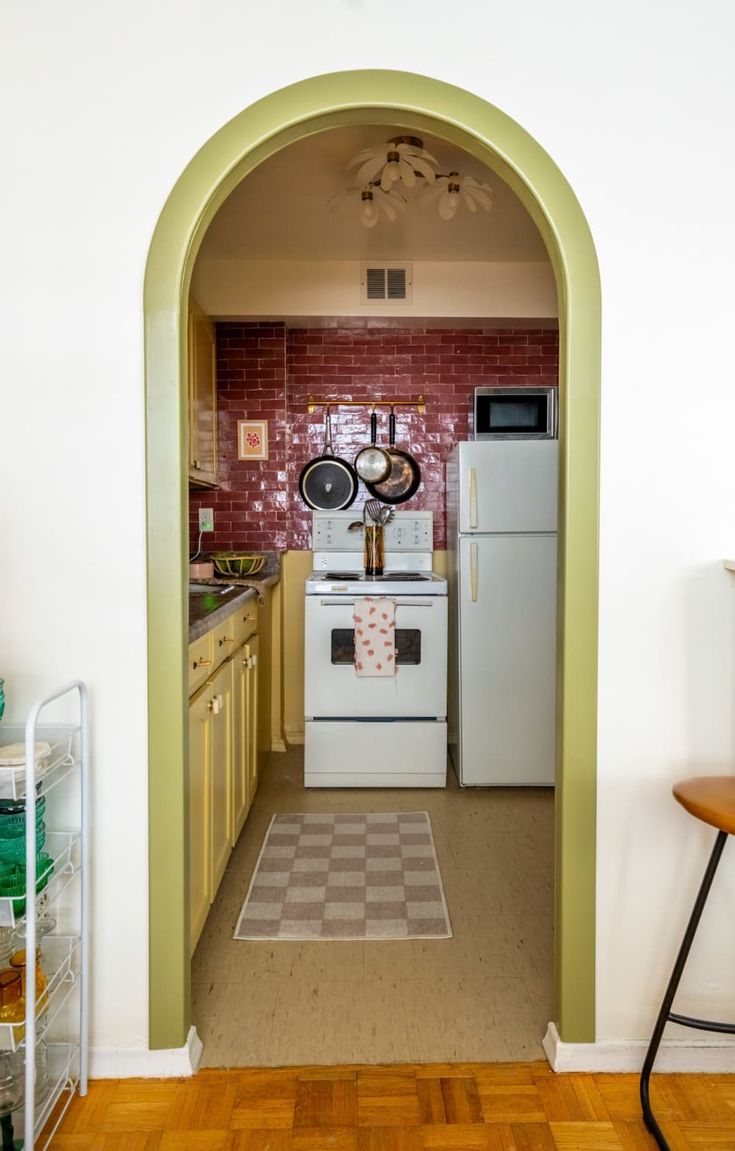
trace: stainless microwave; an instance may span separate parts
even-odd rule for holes
[[[557,437],[557,389],[553,387],[479,387],[474,390],[474,409],[473,438],[477,440],[492,439],[544,439]]]

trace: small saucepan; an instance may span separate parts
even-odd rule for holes
[[[374,483],[386,480],[392,470],[392,460],[387,451],[377,445],[377,416],[374,409],[370,417],[371,439],[370,445],[362,449],[355,458],[354,466],[358,476],[366,483]]]
[[[322,455],[309,460],[300,473],[299,488],[301,497],[310,508],[317,510],[333,511],[342,510],[350,507],[357,495],[359,484],[358,476],[349,462],[334,455],[331,436],[331,415],[328,407],[325,418],[325,441]]]
[[[386,504],[398,504],[409,500],[417,491],[421,481],[421,473],[418,463],[409,452],[395,448],[396,425],[394,409],[391,409],[389,420],[389,443],[388,454],[391,459],[391,470],[384,482],[366,483],[366,487],[371,495]]]

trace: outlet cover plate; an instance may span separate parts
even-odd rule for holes
[[[199,519],[199,532],[213,532],[214,528],[213,515],[213,508],[200,508],[198,513]]]

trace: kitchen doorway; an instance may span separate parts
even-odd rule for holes
[[[233,187],[266,157],[302,135],[342,123],[369,123],[375,118],[374,93],[397,115],[408,111],[416,127],[441,125],[442,133],[495,169],[518,194],[545,237],[557,279],[562,347],[562,438],[564,487],[560,531],[559,741],[556,848],[556,1019],[563,1041],[594,1039],[594,803],[596,695],[598,401],[599,389],[599,284],[594,250],[584,217],[569,187],[548,156],[522,129],[493,107],[467,93],[427,78],[394,73],[354,72],[306,81],[260,102],[215,135],[182,175],[164,210],[152,244],[146,276],[149,537],[149,623],[150,791],[150,924],[151,1048],[177,1048],[186,1042],[191,1017],[184,866],[184,720],[180,673],[184,660],[185,503],[183,485],[181,388],[186,360],[183,315],[195,253],[214,213]],[[170,572],[179,573],[173,595]]]

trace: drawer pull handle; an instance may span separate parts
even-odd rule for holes
[[[193,668],[195,670],[199,667],[210,667],[213,661],[210,659],[201,659],[198,661],[194,661]]]
[[[228,637],[224,636],[223,638],[219,640],[219,646],[222,646],[224,644],[229,644],[234,642],[234,637]]]

